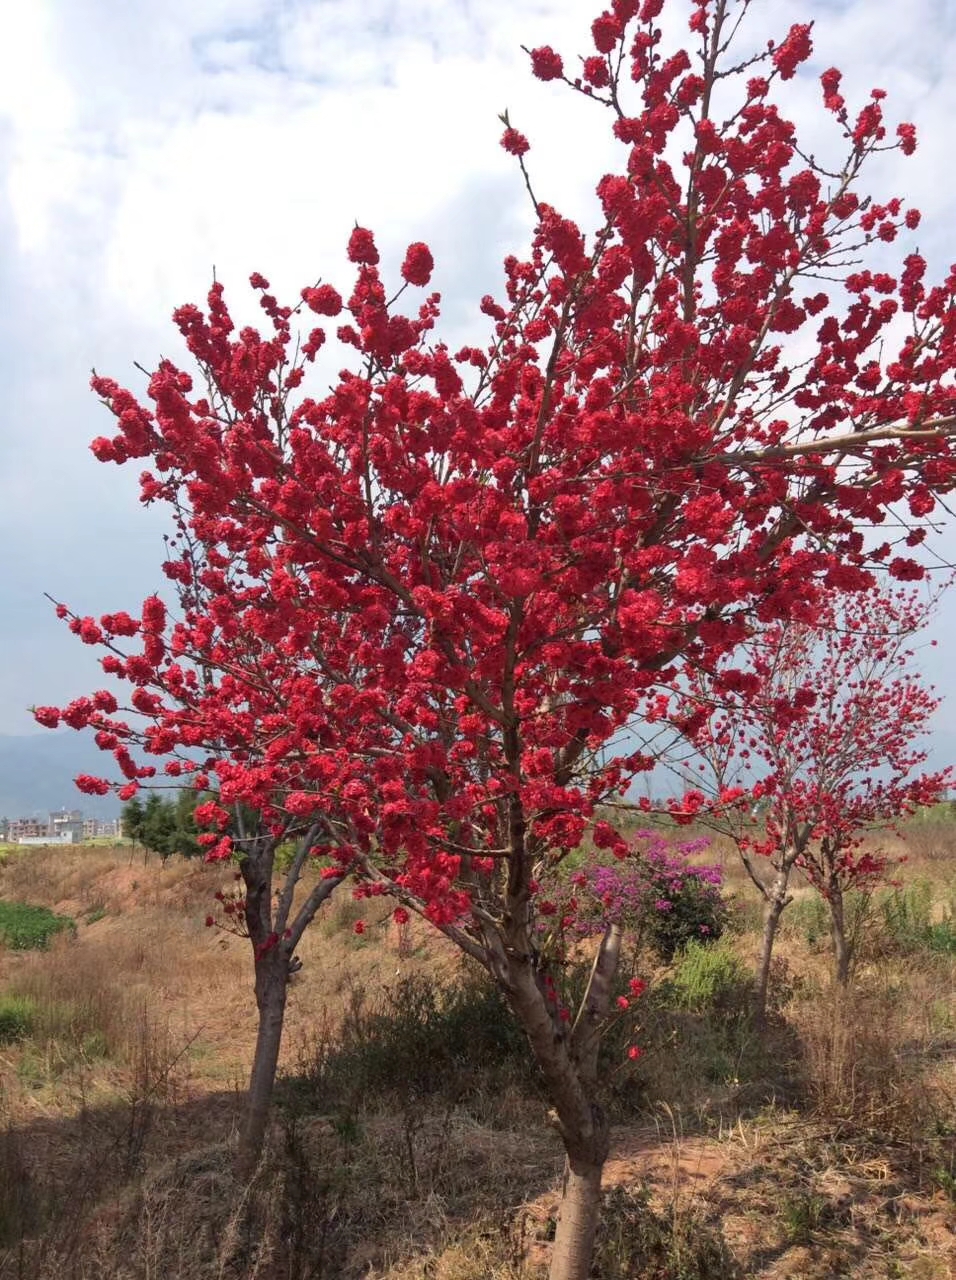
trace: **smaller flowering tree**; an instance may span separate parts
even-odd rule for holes
[[[872,847],[872,833],[924,804],[933,803],[946,791],[950,771],[923,772],[927,754],[920,743],[940,702],[913,671],[912,639],[926,625],[934,604],[910,591],[875,590],[852,596],[827,595],[819,601],[813,622],[774,623],[758,630],[732,655],[709,674],[696,670],[677,718],[695,751],[695,782],[711,793],[707,823],[732,838],[750,877],[765,900],[766,912],[757,991],[757,1015],[764,1016],[773,946],[782,913],[791,900],[791,874],[797,867],[828,903],[837,981],[847,984],[852,956],[844,909],[847,890],[868,890],[885,877],[889,859]],[[769,881],[760,869],[764,864],[772,869]]]
[[[227,592],[239,589],[239,576],[207,530],[191,522],[181,500],[174,502],[177,535],[169,541],[175,558],[163,565],[178,602],[175,614],[157,594],[147,597],[137,618],[126,612],[84,618],[55,601],[57,614],[82,641],[105,651],[100,664],[118,692],[103,689],[60,708],[43,706],[32,709],[41,726],[92,730],[97,747],[113,756],[122,783],[81,773],[74,782],[86,794],[116,793],[136,815],[141,790],[149,790],[143,818],[175,808],[159,799],[162,788],[177,790],[179,808],[199,833],[191,837],[208,862],[236,862],[235,886],[219,893],[205,923],[248,938],[252,955],[258,1027],[238,1156],[241,1171],[250,1172],[261,1154],[276,1076],[295,948],[323,904],[347,875],[349,859],[334,835],[334,806],[326,804],[320,816],[306,800],[321,782],[301,752],[284,753],[277,728],[289,705],[288,668],[280,647],[261,625],[261,615],[225,614]],[[281,845],[294,848],[280,872],[277,859]],[[310,716],[318,724],[322,710],[313,702]],[[331,864],[326,856],[334,847],[341,859]]]

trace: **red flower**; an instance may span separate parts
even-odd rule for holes
[[[793,78],[799,65],[810,57],[812,51],[811,24],[794,24],[783,43],[773,52],[772,61],[780,73],[781,79],[786,80]],[[832,72],[828,73],[832,78]]]
[[[303,289],[301,296],[312,311],[318,314],[330,316],[338,315],[342,309],[342,300],[340,295],[331,285],[325,284],[316,287]]]
[[[379,262],[379,254],[375,244],[372,232],[356,225],[349,238],[347,253],[349,260],[355,263],[373,266]]]
[[[915,126],[910,123],[900,123],[897,127],[897,135],[900,140],[900,149],[904,155],[910,155],[914,153],[917,145],[917,136]]]
[[[512,127],[507,127],[502,136],[500,142],[502,147],[508,152],[519,157],[527,153],[530,148],[530,144],[524,135]]]
[[[107,437],[99,436],[94,439],[90,444],[89,449],[100,462],[112,461],[120,461],[117,448],[113,441]]]
[[[356,935],[361,935],[365,933],[366,929],[366,924],[364,920],[357,920],[353,926],[353,930]]]
[[[836,68],[830,68],[822,73],[820,77],[821,83],[825,97],[829,97],[838,93],[842,79],[842,73]]]
[[[409,913],[404,907],[397,907],[393,913],[393,919],[396,924],[402,926],[408,923],[410,918]]]
[[[638,1045],[630,1045],[627,1051],[627,1055],[630,1060],[635,1061],[639,1059],[642,1055],[643,1051]]]
[[[563,62],[560,56],[549,46],[542,46],[531,51],[532,72],[537,78],[544,81],[559,79],[563,76]]]
[[[415,242],[408,247],[401,269],[401,275],[410,284],[421,287],[427,285],[430,279],[434,265],[432,254],[427,245],[422,242]]]
[[[894,557],[888,566],[890,575],[898,581],[921,581],[925,576],[925,569],[914,560],[901,557]]]
[[[610,82],[610,75],[605,57],[593,56],[585,59],[583,65],[583,76],[586,82],[596,88],[606,87]]]
[[[612,13],[604,13],[592,23],[591,31],[595,47],[601,54],[610,54],[615,48],[622,33],[622,28],[616,16]]]
[[[85,794],[94,795],[107,795],[111,789],[110,783],[104,779],[85,774],[79,774],[74,780],[75,784],[79,790]]]
[[[92,618],[84,618],[80,621],[78,632],[82,641],[87,644],[98,644],[102,638],[102,631]]]

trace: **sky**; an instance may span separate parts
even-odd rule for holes
[[[64,702],[101,684],[95,656],[54,619],[45,591],[83,614],[134,608],[161,583],[162,520],[137,504],[136,469],[97,464],[87,446],[112,423],[87,386],[91,368],[139,387],[134,366],[182,354],[170,318],[174,306],[203,298],[215,269],[240,319],[252,315],[246,281],[253,269],[265,273],[282,301],[321,278],[348,282],[344,246],[355,221],[375,230],[387,269],[395,270],[409,241],[429,242],[445,304],[441,335],[452,343],[485,339],[477,301],[499,288],[501,259],[526,245],[531,211],[515,162],[498,147],[503,109],[533,143],[529,160],[539,196],[587,223],[596,181],[619,160],[602,113],[561,86],[533,80],[521,47],[550,43],[566,57],[589,52],[588,27],[599,9],[574,0],[176,0],[34,0],[4,6],[4,38],[0,51],[0,518],[0,735],[38,732],[27,707]],[[754,38],[783,37],[790,22],[814,20],[815,55],[806,76],[789,89],[793,118],[811,145],[821,114],[816,76],[831,64],[843,68],[847,100],[860,102],[874,85],[888,90],[892,117],[917,122],[921,141],[915,157],[882,159],[875,177],[924,211],[917,241],[934,274],[944,274],[956,253],[951,121],[956,117],[956,6],[948,0],[910,0],[902,24],[897,0],[752,0]],[[946,697],[939,728],[956,730],[956,592],[949,593],[934,629],[939,646],[925,652],[927,674]],[[932,543],[943,559],[956,560],[956,525],[950,521]],[[683,0],[667,0],[665,22],[681,26],[688,13]]]

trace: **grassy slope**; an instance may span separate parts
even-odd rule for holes
[[[34,1242],[0,1255],[0,1280],[8,1276],[250,1276],[378,1277],[390,1280],[533,1280],[546,1260],[548,1227],[557,1201],[560,1152],[520,1071],[452,1081],[424,1097],[405,1069],[359,1104],[346,1079],[382,1050],[367,1011],[405,980],[430,973],[454,980],[459,962],[425,932],[401,936],[381,911],[342,897],[304,940],[282,1063],[288,1076],[311,1076],[311,1088],[287,1088],[274,1150],[257,1186],[243,1196],[233,1183],[228,1155],[254,1035],[247,942],[202,926],[214,890],[228,882],[229,871],[173,863],[163,868],[123,849],[67,849],[23,851],[0,865],[0,898],[40,905],[77,920],[77,936],[55,939],[47,952],[0,952],[0,991],[31,1004],[34,1020],[26,1038],[1,1046],[0,1240]],[[694,1249],[719,1229],[747,1277],[948,1277],[956,1261],[949,1229],[956,1190],[952,1128],[956,1107],[956,961],[923,951],[901,955],[871,928],[854,993],[839,1004],[827,985],[827,955],[797,908],[781,945],[777,987],[780,1016],[766,1045],[756,1039],[730,986],[715,1007],[674,1009],[664,999],[648,1002],[642,1075],[625,1101],[607,1183],[616,1186],[602,1266],[608,1279],[628,1274],[636,1193],[648,1181],[672,1268],[657,1277],[719,1276],[715,1261],[693,1263]],[[956,831],[946,822],[910,831],[911,862],[901,874],[930,883],[939,912],[951,898],[948,856]],[[356,1057],[343,1073],[331,1071],[344,1017]],[[755,954],[756,934],[745,929],[732,943],[745,965]],[[728,877],[745,902],[749,887],[728,859]],[[370,926],[360,938],[350,927],[361,914]]]

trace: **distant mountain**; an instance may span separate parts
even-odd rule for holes
[[[112,759],[95,746],[91,735],[70,731],[50,732],[29,735],[0,735],[0,816],[11,818],[47,813],[58,808],[81,809],[87,816],[105,819],[118,816],[122,806],[113,794],[103,797],[83,795],[74,785],[73,778],[80,773],[113,776]]]
[[[111,758],[95,747],[91,736],[71,731],[50,732],[30,735],[0,735],[0,816],[11,818],[45,813],[58,808],[79,808],[88,816],[106,819],[118,816],[122,806],[113,794],[103,797],[83,795],[73,785],[73,778],[81,772],[114,777]],[[933,768],[956,767],[956,730],[936,730],[932,736],[928,767]],[[673,778],[661,772],[659,787],[655,773],[655,793],[669,794],[673,789]]]

